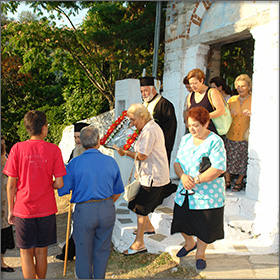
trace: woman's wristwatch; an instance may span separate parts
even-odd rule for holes
[[[196,184],[199,183],[197,184],[201,184],[199,176],[195,176],[197,177],[194,177],[194,180]]]

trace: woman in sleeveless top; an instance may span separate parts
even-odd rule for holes
[[[211,131],[218,134],[216,129],[212,121],[212,119],[219,117],[225,113],[224,103],[217,89],[211,88],[204,84],[205,79],[205,75],[203,71],[197,68],[192,70],[188,73],[187,78],[192,89],[192,92],[188,96],[188,109],[195,107],[201,106],[208,110],[210,114],[210,122],[208,128]],[[209,100],[208,96],[208,92],[209,92],[215,111],[213,108]]]

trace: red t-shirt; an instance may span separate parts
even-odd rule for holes
[[[16,196],[13,215],[22,218],[45,217],[56,213],[57,209],[53,185],[53,176],[57,178],[66,175],[66,170],[64,165],[60,148],[56,145],[42,140],[26,140],[28,141],[18,143],[13,146],[9,154],[3,173],[11,177],[17,177]]]

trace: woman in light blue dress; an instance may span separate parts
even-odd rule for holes
[[[177,254],[178,257],[186,256],[191,251],[196,250],[196,267],[201,270],[206,267],[206,263],[205,252],[207,245],[219,239],[224,239],[224,233],[223,223],[225,194],[225,183],[222,175],[226,170],[226,154],[222,138],[208,129],[208,125],[210,120],[209,113],[204,107],[194,107],[189,110],[186,117],[190,134],[183,135],[174,165],[175,172],[180,179],[180,183],[177,190],[175,198],[174,213],[171,229],[171,234],[179,232],[182,234],[185,240],[185,245],[181,248]],[[202,173],[198,172],[202,161],[202,157],[208,157],[212,166]],[[193,236],[198,238],[196,243]]]

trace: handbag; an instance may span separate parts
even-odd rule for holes
[[[199,166],[199,173],[203,173],[205,171],[209,168],[211,167],[211,163],[209,157],[202,157],[202,160]]]
[[[129,179],[127,184],[124,188],[124,194],[123,196],[124,200],[128,201],[129,202],[136,198],[137,195],[140,189],[141,184],[140,183],[138,179],[139,178],[135,179],[131,184],[132,173],[133,175],[134,164],[131,171]],[[137,154],[137,152],[136,151],[134,163],[136,162]]]
[[[219,91],[218,91],[224,103],[225,109],[225,113],[221,116],[217,118],[212,119],[212,120],[219,135],[225,135],[228,131],[231,125],[232,121],[232,117],[230,112],[228,103],[225,100]],[[210,89],[208,92],[208,98],[213,108],[214,111],[215,109],[215,107],[213,105],[210,95]]]
[[[201,164],[200,162],[199,168],[199,172],[202,173],[206,171],[207,169],[211,167],[211,163],[209,157],[202,157]],[[223,177],[224,175],[224,173],[219,176],[219,177]]]

